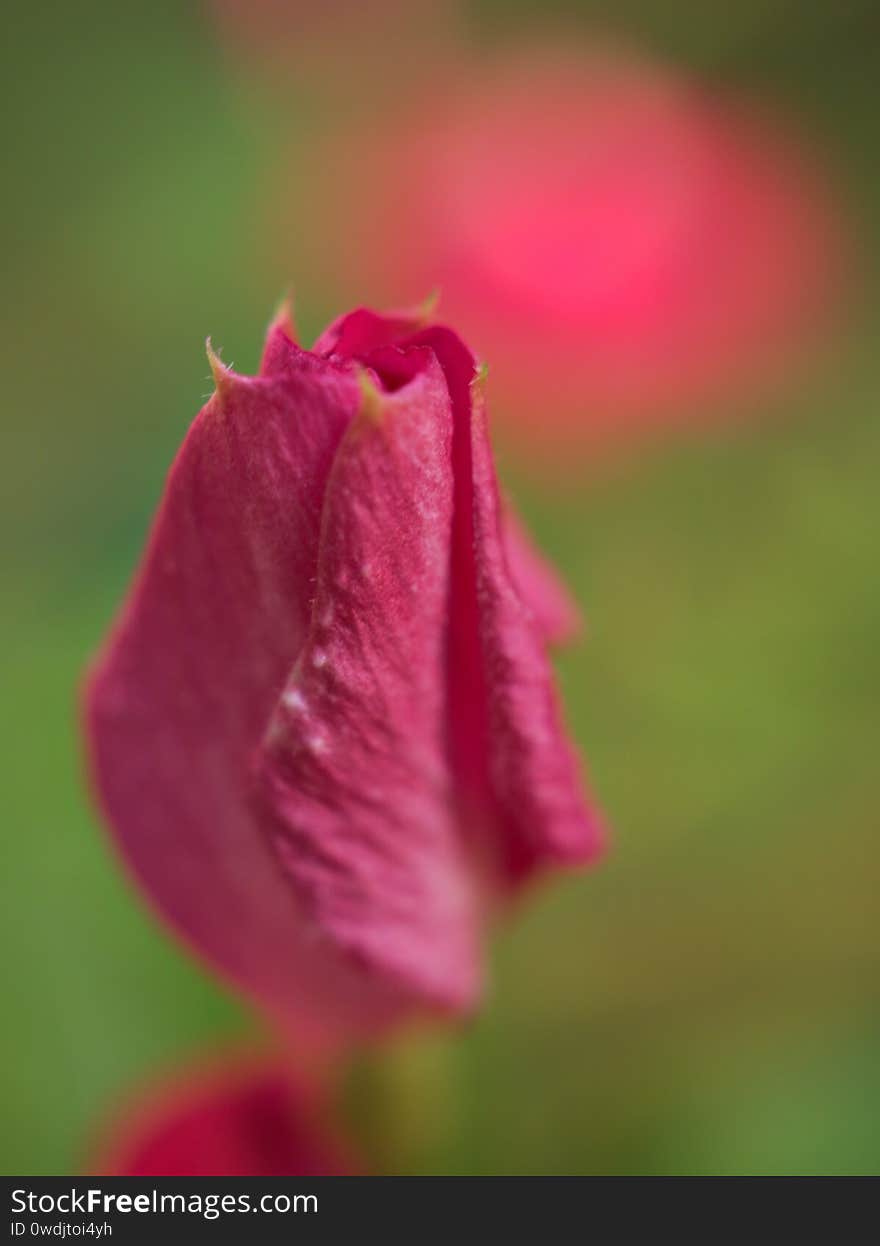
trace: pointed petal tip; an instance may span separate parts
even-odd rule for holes
[[[271,335],[274,332],[282,332],[293,344],[297,344],[297,334],[294,317],[292,293],[288,289],[279,302],[268,326],[267,335]]]
[[[372,374],[368,369],[358,367],[357,375],[361,398],[357,416],[367,419],[377,425],[382,422],[386,406],[386,397],[377,385]]]
[[[439,307],[441,290],[438,284],[417,303],[411,303],[399,305],[383,312],[373,312],[369,314],[378,315],[380,319],[395,321],[404,326],[407,332],[414,333],[420,329],[428,329]]]
[[[414,310],[414,315],[423,325],[427,325],[433,318],[439,304],[441,297],[441,290],[439,286],[434,287]]]
[[[206,351],[217,395],[222,399],[231,391],[234,385],[235,374],[232,373],[231,368],[222,361],[218,352],[214,349],[210,335],[206,340]]]
[[[429,327],[435,316],[441,297],[440,287],[436,286],[420,301],[411,305],[400,306],[384,312],[374,313],[385,319],[399,322],[405,325],[409,331],[417,331]]]
[[[489,364],[485,361],[480,361],[476,363],[474,374],[471,383],[471,391],[480,396],[484,396],[488,380],[489,372]]]
[[[292,297],[288,292],[278,305],[268,325],[258,375],[263,378],[284,374],[301,354],[294,319]]]

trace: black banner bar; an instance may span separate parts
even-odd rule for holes
[[[644,1232],[646,1223],[663,1224],[654,1217],[674,1212],[678,1224],[687,1197],[680,1181],[663,1178],[549,1177],[370,1177],[212,1178],[8,1177],[3,1178],[7,1212],[6,1239],[22,1246],[37,1241],[119,1246],[129,1243],[286,1242],[319,1236],[323,1228],[351,1232],[354,1241],[400,1229],[420,1237],[426,1228],[493,1239],[509,1228],[523,1234],[567,1240],[628,1229]],[[723,1178],[702,1178],[692,1208],[714,1209],[705,1229],[739,1210],[753,1218],[752,1199],[741,1199],[742,1185]],[[797,1206],[803,1212],[803,1192],[810,1179],[768,1179],[797,1187]]]

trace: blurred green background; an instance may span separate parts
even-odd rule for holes
[[[412,1039],[360,1060],[349,1104],[375,1163],[397,1172],[876,1172],[880,1167],[880,959],[877,734],[880,679],[877,509],[880,438],[875,264],[880,230],[875,124],[880,106],[880,21],[872,3],[628,2],[614,7],[616,27],[711,82],[745,88],[797,117],[834,173],[861,244],[862,303],[836,369],[798,398],[789,416],[676,439],[560,495],[510,461],[504,476],[589,614],[589,640],[559,661],[568,714],[615,832],[613,854],[599,870],[549,887],[495,940],[492,998],[466,1033]],[[109,1101],[151,1070],[253,1023],[173,945],[125,883],[83,791],[75,709],[76,684],[126,585],[171,458],[209,386],[203,341],[209,332],[241,371],[255,368],[267,315],[294,274],[273,269],[261,234],[260,187],[268,184],[279,124],[267,99],[241,86],[200,7],[161,0],[139,5],[85,3],[4,6],[3,387],[3,892],[0,919],[6,1002],[2,1041],[0,1168],[9,1173],[67,1172],[82,1163],[89,1132]],[[470,37],[488,42],[540,11],[524,2],[470,6]],[[335,310],[324,291],[299,289],[299,324],[306,341]],[[599,6],[558,6],[569,21],[610,15]]]

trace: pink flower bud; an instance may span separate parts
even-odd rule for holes
[[[563,590],[501,506],[487,432],[483,387],[470,352],[453,332],[413,316],[381,316],[361,309],[333,324],[310,353],[296,346],[284,315],[272,325],[258,376],[235,375],[212,356],[217,390],[195,420],[175,461],[137,580],[90,679],[86,699],[87,731],[96,788],[123,855],[160,912],[207,960],[305,1041],[321,1042],[381,1028],[421,1012],[470,1010],[481,992],[481,938],[496,903],[547,868],[590,861],[601,847],[598,819],[584,803],[575,756],[560,724],[545,642],[570,628],[573,613]]]

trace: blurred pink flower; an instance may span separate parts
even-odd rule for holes
[[[88,1168],[92,1174],[115,1176],[222,1176],[351,1175],[362,1169],[353,1149],[335,1125],[326,1091],[295,1075],[281,1056],[234,1053],[205,1061],[204,1055],[187,1068],[145,1086],[118,1108],[102,1133]]]
[[[414,291],[439,286],[447,311],[490,361],[497,418],[518,420],[533,448],[609,439],[656,422],[706,415],[709,404],[774,376],[824,319],[840,271],[840,237],[821,181],[791,141],[639,56],[602,50],[580,57],[560,51],[512,57],[448,75],[443,90],[397,110],[385,127],[347,136],[336,153],[322,152],[326,181],[315,185],[315,210],[325,219],[326,266],[352,273],[382,298],[410,298]]]
[[[589,860],[601,846],[598,821],[583,803],[574,755],[559,723],[545,643],[570,630],[574,614],[565,592],[498,500],[481,381],[469,351],[451,330],[408,315],[384,317],[362,309],[333,324],[310,353],[296,346],[284,314],[270,328],[259,376],[238,376],[213,359],[217,390],[194,423],[175,462],[137,581],[88,684],[87,730],[96,788],[125,858],[159,909],[200,953],[283,1022],[303,1042],[321,1043],[382,1027],[419,1012],[469,1010],[480,993],[480,936],[496,900],[546,868]]]

